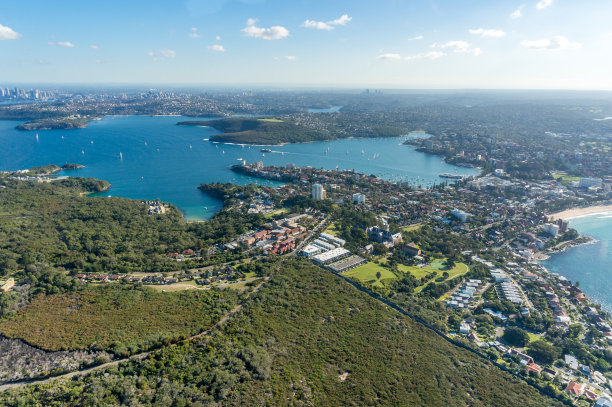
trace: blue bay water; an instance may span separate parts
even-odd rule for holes
[[[92,123],[84,129],[60,130],[19,131],[14,128],[20,122],[0,120],[0,170],[15,170],[50,164],[76,163],[86,165],[83,169],[64,172],[71,176],[93,177],[109,181],[112,185],[110,190],[103,194],[138,199],[160,199],[174,204],[182,210],[187,219],[208,219],[220,209],[220,203],[197,189],[198,184],[213,182],[230,182],[238,184],[256,183],[274,186],[278,183],[250,178],[232,172],[228,168],[242,158],[249,162],[262,161],[266,165],[284,165],[291,162],[297,165],[331,169],[350,169],[392,180],[405,180],[417,185],[428,186],[443,179],[437,176],[444,172],[469,175],[476,174],[476,170],[445,164],[440,157],[421,153],[401,143],[408,137],[380,139],[345,139],[336,141],[272,146],[273,153],[261,153],[261,147],[213,143],[205,140],[219,132],[209,127],[176,126],[177,121],[197,119],[175,116],[111,116]]]
[[[574,228],[581,234],[598,239],[595,243],[573,247],[561,253],[556,254],[541,263],[551,271],[556,272],[574,282],[579,281],[581,289],[585,292],[590,299],[602,305],[603,309],[612,314],[612,213],[593,215],[570,219],[570,227]]]

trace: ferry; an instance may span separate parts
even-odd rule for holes
[[[265,152],[271,153],[269,152],[272,152],[272,150],[268,148],[263,148],[259,151],[266,153]]]
[[[442,178],[455,179],[463,179],[463,175],[454,174],[448,173],[443,173],[438,176]]]

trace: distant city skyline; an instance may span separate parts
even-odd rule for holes
[[[0,85],[20,83],[162,84],[243,85],[300,87],[438,89],[567,89],[612,90],[612,41],[612,2],[554,0],[516,1],[512,0],[456,2],[450,1],[411,2],[398,0],[354,1],[204,0],[189,0],[180,2],[142,1],[90,3],[77,1],[5,0],[0,6]]]

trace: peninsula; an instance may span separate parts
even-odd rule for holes
[[[210,126],[222,132],[222,134],[212,136],[209,140],[217,142],[247,144],[268,145],[275,145],[289,143],[307,142],[328,140],[334,138],[329,132],[312,129],[279,119],[267,118],[229,118],[207,121],[186,121],[178,122],[177,125],[186,126]]]

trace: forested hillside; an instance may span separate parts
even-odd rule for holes
[[[267,263],[266,270],[278,269],[264,286],[226,326],[209,341],[162,349],[140,363],[135,361],[79,379],[13,390],[0,394],[0,402],[6,406],[31,403],[77,405],[107,404],[116,405],[290,405],[307,406],[312,405],[499,406],[555,406],[559,403],[542,395],[523,382],[508,375],[470,353],[451,345],[425,328],[358,291],[336,276],[304,262],[292,261],[281,264]]]

